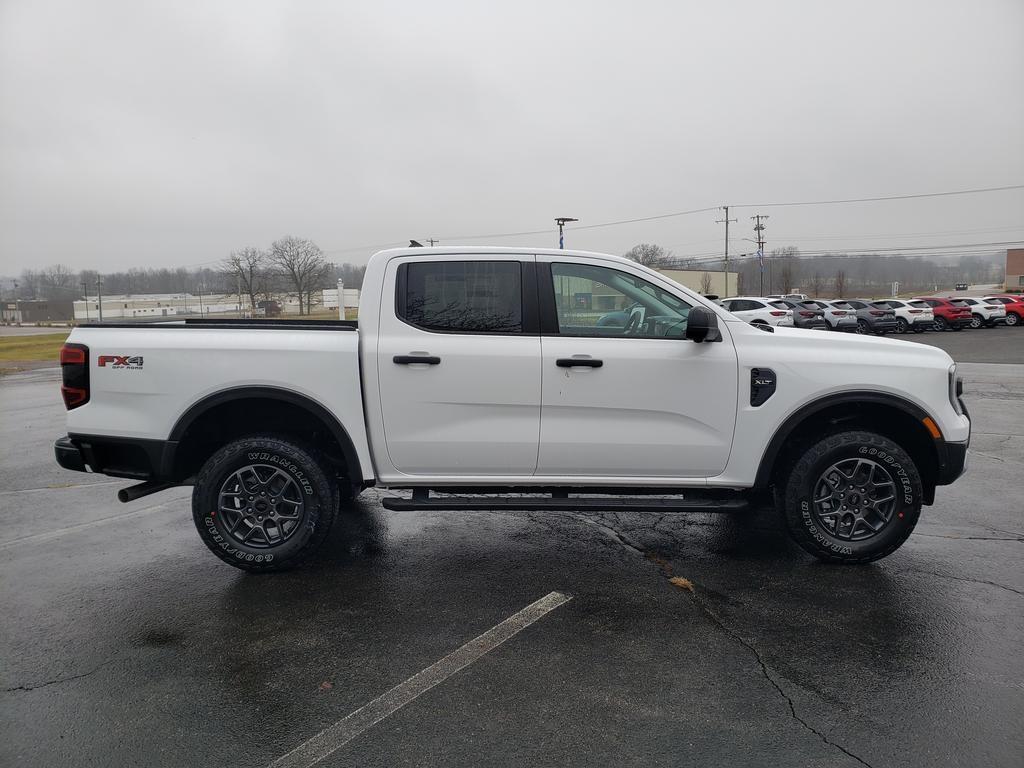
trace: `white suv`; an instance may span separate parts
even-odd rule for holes
[[[761,297],[730,297],[722,300],[723,306],[738,317],[754,325],[793,326],[793,314],[791,309],[780,301]]]
[[[979,328],[984,325],[989,327],[1006,323],[1006,308],[1003,304],[995,302],[988,302],[982,299],[967,297],[949,297],[954,304],[961,306],[968,306],[972,314],[971,328]]]
[[[888,306],[894,310],[897,318],[897,332],[906,333],[911,330],[917,334],[934,328],[934,314],[932,308],[924,301],[916,300],[884,299],[873,303]]]

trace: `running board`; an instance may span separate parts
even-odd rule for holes
[[[740,496],[719,497],[707,495],[688,494],[685,498],[645,497],[618,498],[614,497],[570,497],[566,494],[554,493],[550,496],[430,496],[428,492],[416,490],[411,498],[383,497],[380,502],[385,509],[396,511],[422,511],[426,510],[459,511],[513,510],[520,511],[588,511],[685,512],[735,512],[745,510],[749,505],[748,499]]]

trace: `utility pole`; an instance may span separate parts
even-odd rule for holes
[[[87,280],[82,280],[81,284],[83,288],[83,290],[85,305],[86,321],[89,321],[88,295],[87,288],[88,284]]]
[[[240,283],[241,274],[236,274],[237,287],[238,303],[238,309],[239,317],[242,317],[242,303]]]
[[[97,273],[96,283],[97,291],[98,315],[98,322],[103,323],[102,302],[102,277]]]
[[[430,245],[430,247],[432,247],[437,243],[439,243],[439,240],[432,238],[427,238],[428,241]]]
[[[724,253],[725,265],[725,295],[729,296],[728,282],[729,262],[729,222],[737,222],[737,219],[729,219],[729,206],[721,206],[725,213],[725,218],[722,220],[717,220],[716,223],[725,223],[725,249]]]
[[[768,215],[757,214],[757,215],[749,217],[756,222],[754,228],[757,239],[759,264],[760,270],[760,295],[764,296],[764,270],[765,266],[764,257],[764,247],[765,243],[763,234],[765,227],[762,223],[762,219],[769,219]]]
[[[566,223],[579,221],[578,219],[569,217],[558,217],[554,220],[558,226],[559,234],[559,249],[564,249],[564,245],[563,228]]]

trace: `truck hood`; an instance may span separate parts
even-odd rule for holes
[[[769,350],[795,362],[801,360],[809,364],[830,362],[848,364],[860,364],[871,367],[879,366],[934,369],[946,372],[954,360],[944,350],[925,344],[875,336],[781,327],[775,327],[775,332],[770,334],[752,328],[754,333],[764,337],[762,342],[750,338],[749,349],[754,350],[763,342],[765,352]]]

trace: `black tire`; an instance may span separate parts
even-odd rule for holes
[[[980,314],[973,313],[970,325],[971,329],[976,329],[980,328],[984,325],[984,321]]]
[[[934,330],[939,331],[944,331],[950,329],[950,324],[944,317],[938,316],[934,318]]]
[[[1017,314],[1013,312],[1008,312],[1006,319],[1006,326],[1018,326],[1021,322],[1021,317]]]
[[[216,452],[206,462],[197,476],[192,499],[194,523],[204,543],[221,559],[237,568],[252,572],[278,571],[297,566],[322,544],[333,523],[339,499],[338,487],[313,450],[290,440],[270,435],[256,435],[233,441]]]
[[[912,331],[916,334],[924,333],[926,329],[921,327],[914,327]]]
[[[901,334],[906,334],[910,330],[910,326],[904,318],[898,318],[896,331]]]
[[[886,437],[867,431],[849,431],[831,435],[806,448],[783,483],[782,512],[792,538],[809,553],[826,562],[853,564],[870,562],[887,556],[900,547],[912,533],[918,519],[923,498],[922,482],[914,462],[902,448]],[[892,500],[885,499],[891,489]],[[844,503],[853,502],[849,510]]]
[[[857,324],[857,334],[869,334],[871,331],[869,325],[866,321],[862,319],[858,319]]]

